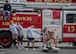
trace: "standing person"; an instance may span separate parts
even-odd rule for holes
[[[39,33],[34,29],[35,25],[33,23],[31,26],[27,28],[26,34],[28,39],[28,42],[26,50],[28,50],[29,44],[31,41],[32,43],[33,50],[36,50],[34,46],[34,32],[35,32]]]
[[[11,6],[8,2],[8,0],[6,0],[6,2],[3,7],[3,21],[5,18],[6,17],[7,21],[9,18],[10,20],[10,18]],[[8,13],[8,14],[7,18],[6,16],[6,13]]]
[[[44,40],[48,32],[46,26],[42,31],[41,35],[41,39],[43,42],[43,46],[44,50],[46,47],[44,47],[45,43],[44,44]]]
[[[9,29],[12,33],[13,43],[16,48],[16,44],[18,37],[17,25],[13,23],[15,22],[12,20],[10,22]]]
[[[23,45],[22,41],[23,43],[23,28],[22,24],[23,24],[21,20],[17,26],[18,34],[18,49],[22,49],[20,48],[24,49]]]

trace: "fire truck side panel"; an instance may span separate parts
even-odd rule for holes
[[[60,40],[62,40],[62,11],[58,10],[43,10],[43,29],[45,27],[50,31],[54,31],[56,37]]]
[[[76,37],[76,11],[64,11],[64,17],[63,30],[64,28],[63,33],[63,41],[70,42],[74,42]]]

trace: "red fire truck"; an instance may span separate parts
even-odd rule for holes
[[[10,20],[4,20],[2,20],[2,18],[3,16],[1,11],[0,16],[0,44],[4,47],[10,47],[12,43],[12,39],[11,34],[12,36],[11,31],[10,33],[8,26],[9,28],[9,23],[11,19],[12,21],[13,19],[15,23],[18,23],[21,19],[23,22],[23,29],[24,27],[23,31],[24,37],[24,41],[26,38],[26,31],[27,27],[31,25],[31,23],[35,23],[36,27],[35,27],[40,33],[41,31],[44,27],[47,27],[48,30],[51,30],[55,32],[55,36],[60,40],[58,41],[65,42],[73,42],[73,43],[76,47],[76,42],[75,44],[76,40],[76,3],[75,5],[76,0],[9,0],[10,4],[11,2],[13,12],[11,14]],[[39,35],[35,33],[35,40],[39,40],[38,41],[40,40],[40,35]],[[0,2],[0,4],[4,4],[5,3],[1,0],[3,2]]]

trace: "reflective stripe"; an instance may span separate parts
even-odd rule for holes
[[[64,32],[63,37],[76,37],[76,33],[65,33]]]

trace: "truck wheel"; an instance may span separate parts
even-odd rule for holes
[[[0,34],[1,45],[5,48],[7,48],[11,46],[12,44],[12,38],[11,34],[7,33],[8,32],[4,32]]]

